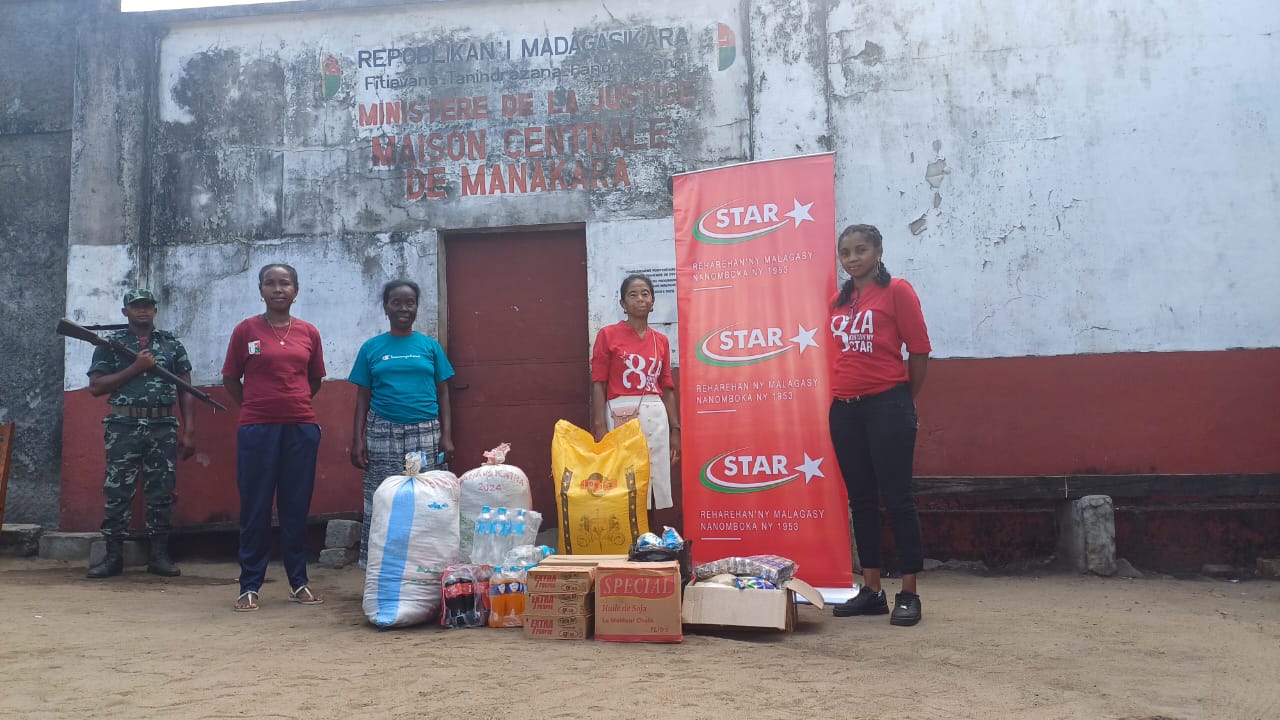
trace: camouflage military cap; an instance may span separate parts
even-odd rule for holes
[[[152,303],[156,303],[156,298],[152,292],[146,289],[131,289],[123,295],[123,306],[127,307],[135,302],[148,301]]]

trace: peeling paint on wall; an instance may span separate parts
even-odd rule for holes
[[[974,357],[1271,347],[1280,344],[1280,287],[1265,278],[1280,271],[1280,248],[1260,243],[1228,241],[1280,223],[1274,180],[1254,159],[1280,154],[1280,123],[1257,124],[1257,116],[1280,117],[1280,97],[1268,90],[1255,68],[1276,66],[1276,41],[1255,31],[1280,25],[1280,8],[1271,3],[1183,3],[1176,14],[1151,7],[1026,6],[1014,2],[939,4],[920,0],[874,5],[841,0],[829,8],[831,130],[837,155],[837,195],[843,212],[837,223],[872,222],[885,229],[885,261],[918,288],[938,355]],[[1232,283],[1252,300],[1244,311],[1220,290]],[[884,50],[876,65],[858,58],[870,41]],[[1211,246],[1230,245],[1231,261],[1204,252],[1206,236]],[[1004,304],[1030,290],[1044,300]]]

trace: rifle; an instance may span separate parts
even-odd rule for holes
[[[117,340],[101,337],[87,328],[63,318],[58,323],[56,331],[59,335],[88,342],[94,345],[107,347],[129,360],[136,360],[138,353],[126,347]],[[172,383],[198,400],[220,410],[228,410],[228,408],[168,370],[157,365],[148,371]]]

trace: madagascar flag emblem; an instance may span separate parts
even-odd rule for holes
[[[335,96],[341,88],[341,70],[337,58],[331,55],[327,55],[322,64],[322,80],[323,98],[329,99]]]
[[[732,28],[722,23],[717,23],[717,36],[716,41],[718,57],[718,70],[723,71],[731,67],[736,58],[736,38]]]

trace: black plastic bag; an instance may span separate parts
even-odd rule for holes
[[[692,540],[685,540],[679,549],[657,546],[652,546],[640,548],[633,544],[628,550],[628,560],[635,562],[660,562],[675,561],[679,562],[682,587],[688,584],[693,579],[693,568],[691,547]]]

